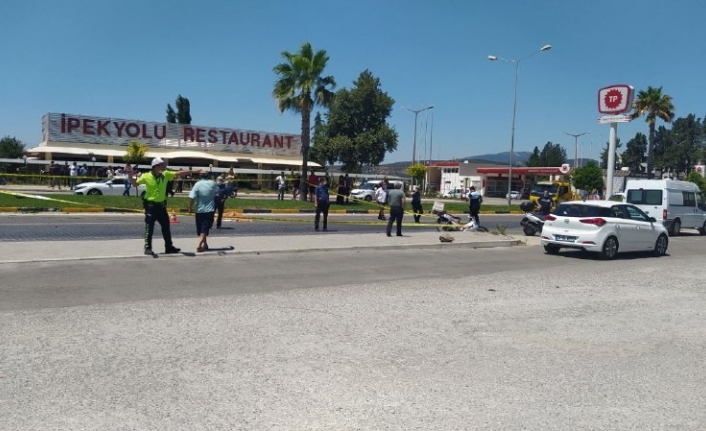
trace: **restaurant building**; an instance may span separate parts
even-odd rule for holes
[[[160,157],[166,161],[169,167],[211,168],[215,171],[232,168],[245,173],[266,172],[284,170],[296,170],[301,164],[301,136],[295,134],[156,122],[58,113],[48,113],[42,117],[42,142],[25,152],[48,163],[52,160],[104,165],[108,164],[123,165],[128,145],[132,142],[140,142],[148,147],[143,164],[155,157]],[[309,161],[311,168],[319,168],[318,164]]]

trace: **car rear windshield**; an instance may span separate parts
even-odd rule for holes
[[[637,205],[662,205],[662,190],[636,189],[638,190],[628,190],[626,198],[626,202]]]
[[[608,208],[597,206],[578,204],[559,204],[554,213],[556,215],[566,217],[610,217],[610,212]]]

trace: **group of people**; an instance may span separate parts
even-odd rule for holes
[[[180,253],[180,249],[174,246],[171,235],[169,215],[167,211],[167,184],[177,178],[184,175],[198,174],[200,178],[194,185],[189,194],[189,212],[195,212],[196,231],[200,241],[197,246],[197,253],[209,250],[207,238],[215,220],[217,228],[221,228],[223,213],[228,191],[224,178],[220,176],[214,181],[210,179],[210,172],[202,170],[187,170],[173,171],[167,170],[165,162],[158,157],[151,160],[151,170],[138,176],[133,174],[133,168],[128,164],[125,169],[125,173],[128,177],[132,186],[145,185],[145,192],[143,203],[145,215],[144,254],[149,255],[154,255],[152,244],[155,222],[160,225],[165,245],[165,254]]]

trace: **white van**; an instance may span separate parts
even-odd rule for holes
[[[364,200],[370,202],[374,200],[374,189],[382,184],[382,180],[371,180],[364,183],[358,188],[351,190],[351,198],[358,200]],[[389,184],[392,185],[403,187],[403,182],[398,180],[388,180]]]
[[[706,203],[703,195],[697,185],[691,182],[672,180],[629,180],[626,186],[624,202],[636,205],[650,216],[662,222],[672,236],[679,235],[681,228],[697,228],[702,235],[706,234]]]

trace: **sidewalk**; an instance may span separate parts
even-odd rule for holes
[[[451,243],[441,243],[439,237],[447,232],[414,232],[406,234],[402,237],[387,237],[382,233],[376,233],[353,235],[322,232],[303,235],[257,236],[222,237],[216,236],[209,237],[209,244],[213,251],[195,254],[196,239],[176,239],[174,244],[182,249],[182,253],[174,255],[161,255],[163,244],[161,238],[154,238],[155,250],[160,258],[211,257],[222,255],[240,255],[274,253],[296,253],[344,250],[378,249],[377,250],[462,248],[469,249],[516,246],[526,244],[526,240],[478,232],[448,232],[455,240]],[[151,258],[142,254],[143,240],[139,239],[112,240],[59,241],[57,246],[49,248],[46,241],[7,243],[0,249],[0,264],[11,263],[130,258]]]

